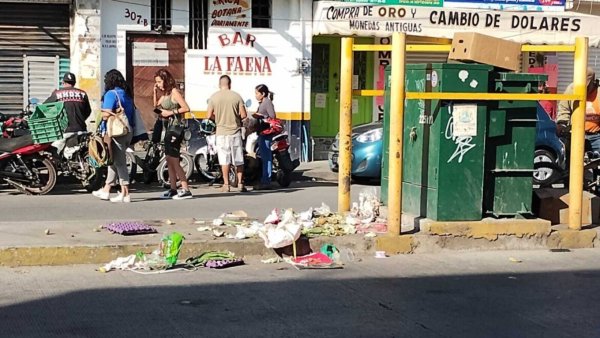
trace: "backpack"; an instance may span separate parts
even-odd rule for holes
[[[110,154],[109,147],[104,140],[99,134],[95,134],[90,137],[90,139],[88,143],[89,163],[94,167],[98,168],[107,166],[111,164],[111,158]]]

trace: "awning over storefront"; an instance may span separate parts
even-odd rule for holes
[[[573,44],[576,36],[587,36],[590,40],[590,46],[596,47],[600,46],[600,29],[598,31],[599,17],[571,12],[521,12],[431,7],[416,7],[387,5],[355,4],[327,1],[319,1],[314,4],[313,35],[329,35],[386,37],[395,32],[403,32],[410,35],[443,38],[452,38],[455,32],[466,31],[476,32],[522,43],[539,44]]]

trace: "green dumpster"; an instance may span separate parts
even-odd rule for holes
[[[491,101],[490,106],[488,132],[488,137],[486,145],[486,159],[484,208],[487,214],[498,217],[531,214],[533,161],[535,149],[537,114],[537,101]],[[515,73],[495,73],[492,88],[495,92],[510,93],[537,93],[539,83],[547,79],[547,75],[537,74]]]
[[[483,213],[484,157],[488,107],[486,102],[426,100],[405,100],[405,106],[403,136],[403,166],[402,195],[403,213],[439,221],[468,220],[481,220]],[[415,64],[406,66],[406,91],[421,92],[488,92],[491,66],[475,64],[438,64]],[[382,201],[387,204],[389,140],[389,87],[386,86],[386,100],[384,112],[384,150],[382,174]],[[386,72],[386,85],[389,84],[390,68]]]

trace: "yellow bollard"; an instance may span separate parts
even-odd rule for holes
[[[353,38],[346,37],[342,38],[340,76],[340,110],[339,133],[339,157],[338,162],[339,166],[338,185],[338,212],[345,212],[350,210],[351,202],[351,198],[350,194],[351,188],[351,177],[352,143],[351,137],[352,127],[352,87],[353,65]]]
[[[391,80],[390,91],[391,89],[390,106],[389,165],[388,198],[388,235],[400,235],[401,229],[402,197],[402,172],[403,130],[405,91],[405,48],[406,38],[405,34],[395,32],[392,38]]]
[[[588,54],[588,38],[582,37],[577,37],[575,42],[574,65],[574,92],[579,98],[575,103],[576,108],[571,117],[571,144],[570,167],[569,192],[570,199],[569,204],[569,228],[575,230],[580,230],[582,223],[582,216],[581,212],[582,208],[583,186],[583,166],[585,135],[585,116],[587,89],[586,77]]]

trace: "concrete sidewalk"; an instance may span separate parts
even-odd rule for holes
[[[140,251],[147,253],[157,249],[163,236],[175,231],[182,233],[185,237],[180,260],[211,250],[229,250],[242,257],[259,256],[266,258],[275,256],[274,250],[265,248],[263,240],[256,238],[239,240],[213,236],[212,231],[198,231],[199,227],[211,226],[212,220],[173,219],[169,220],[149,220],[143,221],[159,231],[155,234],[128,236],[113,234],[101,227],[106,221],[6,222],[0,223],[0,266],[64,265],[75,264],[104,264],[118,257],[130,255]],[[390,236],[380,233],[374,238],[368,238],[361,234],[332,237],[319,237],[310,239],[311,248],[317,252],[323,244],[334,244],[341,252],[344,259],[372,257],[376,250],[384,250],[387,254],[410,253],[438,253],[460,250],[503,250],[562,249],[599,247],[597,228],[574,232],[558,227],[551,227],[549,222],[541,220],[486,220],[479,222],[422,222],[420,232],[404,227],[402,236]],[[233,226],[223,226],[218,228],[234,236],[237,229]]]
[[[240,240],[212,236],[212,232],[200,232],[196,228],[212,224],[212,218],[226,211],[246,210],[261,223],[272,208],[293,208],[298,212],[326,203],[335,208],[337,198],[336,175],[330,171],[326,161],[303,163],[296,171],[297,177],[293,187],[267,193],[233,194],[216,193],[214,188],[199,186],[194,188],[195,199],[175,202],[158,201],[155,197],[161,189],[139,185],[135,186],[135,202],[130,205],[115,205],[100,202],[86,193],[73,193],[69,189],[51,196],[0,195],[0,204],[10,212],[0,223],[0,266],[56,265],[79,264],[100,264],[141,251],[150,252],[158,248],[162,236],[177,230],[186,237],[180,257],[184,259],[209,250],[229,250],[240,256],[274,257],[274,251],[266,248],[262,240],[256,238]],[[389,254],[443,252],[458,250],[506,250],[583,248],[600,246],[597,228],[574,232],[559,226],[551,227],[549,221],[514,219],[495,220],[489,219],[478,222],[434,222],[403,217],[403,223],[411,225],[403,228],[401,237],[378,234],[376,238],[366,238],[361,234],[338,237],[319,237],[310,240],[312,249],[317,252],[324,243],[331,243],[338,247],[345,257],[359,257],[373,256],[376,250],[382,250]],[[112,220],[140,220],[156,228],[157,234],[133,236],[114,235],[98,228]],[[357,201],[359,191],[377,187],[352,185],[353,201]],[[223,229],[235,236],[236,228]],[[171,225],[166,222],[170,217]]]
[[[73,264],[99,264],[106,263],[118,257],[134,254],[139,251],[147,253],[157,249],[163,236],[175,231],[183,234],[185,238],[180,257],[184,259],[211,250],[229,250],[240,256],[252,256],[275,257],[274,251],[265,247],[263,240],[254,238],[240,240],[225,238],[227,234],[236,235],[236,227],[224,226],[217,228],[226,232],[223,237],[215,237],[211,231],[197,231],[198,227],[211,225],[213,220],[174,219],[169,221],[146,220],[145,223],[155,228],[159,233],[141,235],[125,236],[111,233],[107,230],[101,228],[107,221],[15,222],[6,222],[0,223],[0,258],[0,266],[64,265]],[[372,255],[374,241],[361,235],[338,237],[319,237],[310,240],[312,249],[317,252],[323,244],[331,243],[353,256]]]
[[[304,178],[314,179],[318,181],[337,182],[338,178],[338,173],[332,172],[329,167],[328,161],[315,161],[311,162],[307,162],[303,163],[295,170],[301,173]]]

